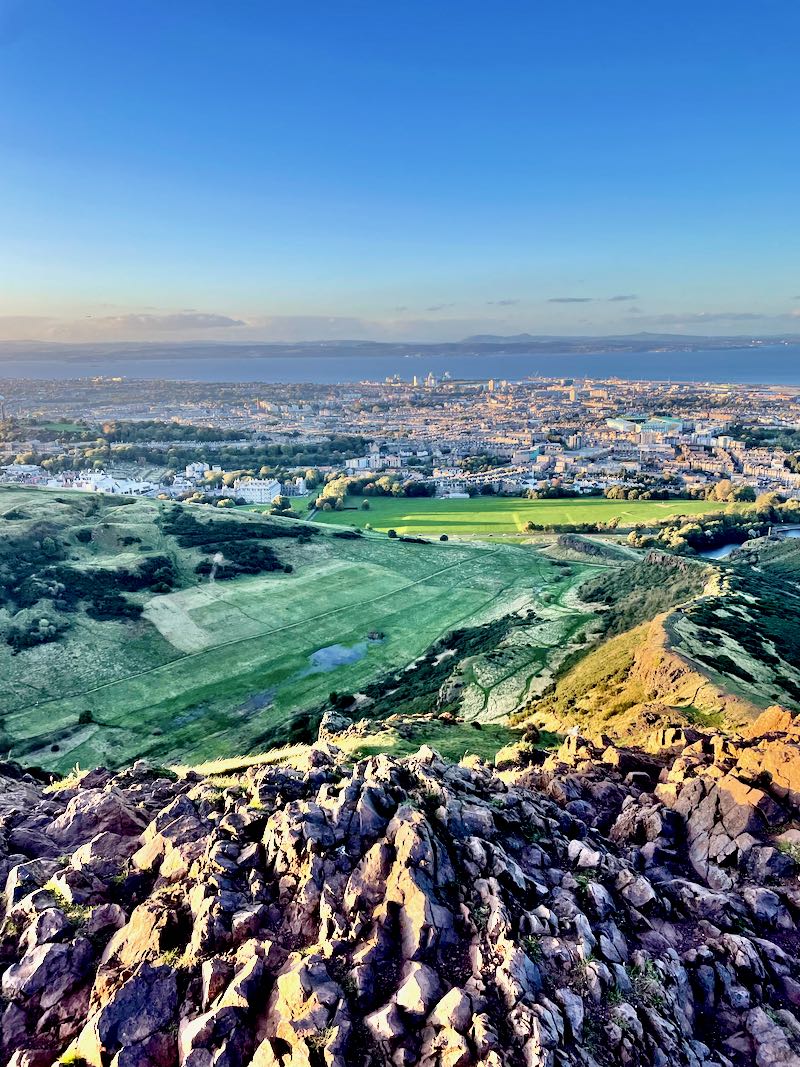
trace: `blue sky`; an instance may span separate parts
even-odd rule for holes
[[[0,337],[278,339],[349,337],[449,339],[476,332],[603,333],[651,330],[698,333],[800,333],[800,76],[797,61],[800,7],[794,0],[646,3],[569,0],[542,2],[285,2],[0,0]]]

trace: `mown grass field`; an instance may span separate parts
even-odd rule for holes
[[[226,581],[193,583],[171,592],[134,594],[145,607],[142,619],[100,622],[80,613],[61,639],[13,654],[7,645],[0,646],[0,721],[5,751],[19,760],[65,772],[75,765],[124,764],[140,755],[161,762],[194,762],[262,750],[304,734],[308,709],[319,707],[331,691],[355,692],[387,671],[408,665],[449,630],[486,621],[506,612],[541,606],[564,620],[564,634],[574,628],[573,613],[556,605],[586,570],[575,566],[566,571],[537,551],[512,545],[408,544],[374,535],[347,541],[329,531],[303,545],[287,539],[276,544],[282,561],[291,562],[293,573],[273,572]],[[125,552],[171,554],[180,573],[191,575],[197,558],[160,530],[158,502],[138,501],[123,507],[106,503],[93,519],[96,535],[88,545],[71,544],[78,566],[106,567],[125,559]],[[546,647],[559,647],[563,637],[554,622],[535,647],[509,648],[502,659],[475,669],[479,699],[488,703],[496,691],[513,704],[514,694],[546,660]],[[21,522],[20,513],[57,517],[63,537],[69,535],[74,496],[16,492],[8,499],[9,526]],[[254,516],[241,516],[244,523],[260,521]],[[139,541],[125,547],[133,533]]]
[[[530,501],[519,498],[487,497],[461,499],[369,497],[369,510],[361,510],[362,497],[348,498],[343,511],[318,511],[314,521],[363,528],[369,523],[377,532],[395,528],[397,533],[430,536],[521,535],[528,521],[541,525],[552,525],[606,522],[619,518],[621,528],[641,522],[655,522],[673,515],[697,515],[720,510],[721,504],[710,501],[619,501],[596,498]]]

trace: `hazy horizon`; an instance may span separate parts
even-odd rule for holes
[[[574,342],[581,345],[596,341],[600,343],[607,341],[632,342],[637,340],[668,343],[673,340],[679,347],[692,342],[702,343],[741,342],[743,347],[755,343],[800,345],[800,328],[797,332],[703,333],[647,331],[631,332],[536,334],[523,331],[517,334],[477,334],[445,340],[418,337],[400,338],[369,336],[356,337],[310,336],[294,338],[282,336],[269,339],[224,337],[220,338],[171,336],[156,338],[123,337],[108,339],[65,340],[58,338],[32,337],[16,337],[0,338],[0,351],[14,345],[48,348],[84,349],[140,346],[145,347],[182,348],[239,346],[243,348],[264,346],[285,347],[345,346],[349,344],[360,346],[433,347],[450,345],[455,346],[473,344],[537,344]]]

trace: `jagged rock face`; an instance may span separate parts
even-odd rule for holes
[[[609,1064],[708,1067],[798,1065],[800,966],[797,962],[799,894],[787,880],[759,886],[744,872],[726,890],[712,889],[692,865],[687,849],[687,820],[652,793],[663,767],[651,756],[594,751],[589,743],[572,738],[559,758],[500,780],[488,766],[450,766],[428,749],[402,761],[379,755],[349,767],[330,744],[314,746],[303,770],[269,767],[248,772],[237,787],[222,789],[193,775],[173,782],[139,765],[118,776],[94,771],[75,787],[49,795],[31,778],[15,782],[23,804],[15,809],[5,786],[0,836],[6,908],[0,947],[2,1061],[18,1067],[48,1067],[60,1061],[102,1067],[302,1067],[394,1064],[398,1067],[523,1067]]]

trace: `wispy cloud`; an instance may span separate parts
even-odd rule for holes
[[[246,321],[225,315],[192,311],[184,311],[175,313],[159,314],[141,313],[99,317],[92,320],[95,326],[114,330],[135,332],[150,331],[179,331],[242,327],[247,325]]]
[[[28,339],[73,342],[81,341],[134,340],[170,337],[177,340],[209,334],[218,337],[217,331],[237,335],[249,325],[247,321],[227,315],[194,311],[174,312],[139,312],[114,315],[97,315],[87,314],[78,318],[58,318],[51,316],[0,316],[0,340],[23,340]]]
[[[39,339],[46,336],[57,321],[49,316],[0,315],[0,339],[9,340],[18,340]]]
[[[629,301],[638,299],[637,294],[618,294],[608,298],[608,302],[618,302]]]
[[[550,303],[568,304],[579,303],[585,303],[592,302],[594,298],[590,297],[568,296],[560,297],[549,298],[547,302]]]
[[[442,303],[429,306],[424,310],[430,313],[434,313],[438,312],[454,307],[454,303]]]
[[[509,307],[521,304],[519,299],[504,298],[506,299],[493,300],[487,301],[487,306]]]

